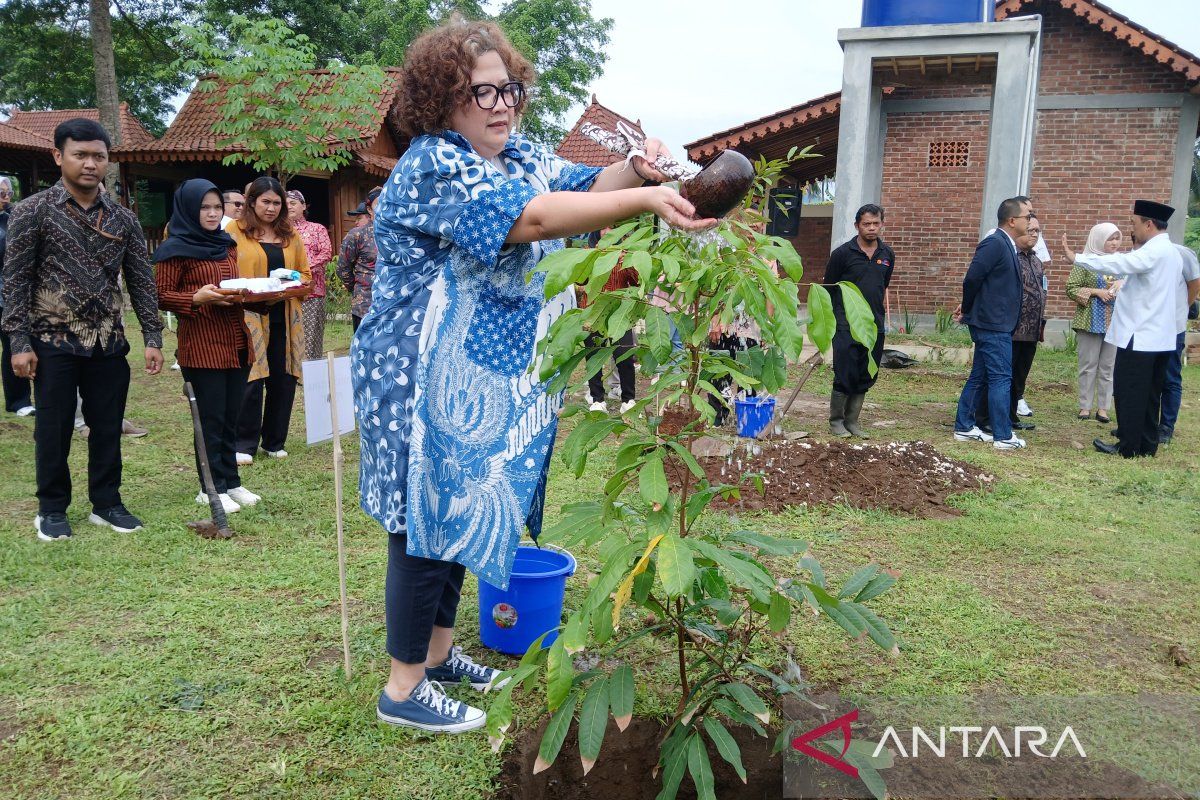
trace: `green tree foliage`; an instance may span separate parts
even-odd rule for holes
[[[555,145],[565,134],[563,114],[575,103],[587,99],[587,86],[602,74],[612,19],[592,17],[590,0],[510,0],[491,15],[481,2],[470,0],[272,0],[249,4],[242,0],[206,0],[203,16],[212,22],[235,13],[260,14],[281,19],[297,31],[308,35],[318,58],[339,60],[349,63],[394,66],[402,65],[408,45],[424,31],[444,21],[456,12],[469,19],[489,19],[498,23],[514,44],[535,66],[540,77],[523,122],[523,133],[539,141]]]
[[[243,162],[286,181],[291,176],[310,169],[334,170],[350,161],[349,144],[376,132],[363,128],[364,109],[376,105],[383,83],[383,71],[376,66],[359,67],[333,63],[319,73],[314,48],[306,35],[296,34],[276,19],[254,20],[235,14],[229,20],[228,43],[213,25],[184,26],[181,30],[181,49],[192,56],[181,63],[181,70],[213,76],[198,83],[197,91],[211,93],[210,101],[218,107],[221,119],[213,128],[223,136],[221,147],[237,146],[239,151],[224,158],[225,164]]]
[[[516,0],[505,5],[498,16],[498,22],[516,46],[535,64],[539,77],[537,87],[523,121],[523,131],[527,136],[554,146],[565,136],[564,115],[573,103],[586,101],[588,86],[602,74],[612,22],[611,18],[593,19],[589,0]]]
[[[114,5],[113,35],[120,96],[154,133],[161,133],[175,97],[186,90],[199,73],[188,72],[167,43],[175,39],[179,25],[209,25],[221,40],[231,41],[230,21],[238,14],[258,21],[276,19],[307,39],[317,61],[364,65],[399,66],[410,43],[424,31],[448,18],[455,11],[470,19],[494,19],[535,65],[541,77],[522,126],[527,136],[555,145],[565,133],[563,115],[573,103],[586,99],[587,86],[601,75],[612,19],[592,17],[590,0],[509,0],[492,14],[477,0],[122,0]],[[5,0],[0,3],[0,103],[30,109],[92,107],[96,105],[90,38],[87,23],[87,0]]]
[[[28,110],[97,107],[91,39],[88,27],[88,2],[84,0],[6,0],[0,4],[0,105],[12,105]],[[120,99],[156,134],[165,129],[164,118],[172,109],[171,98],[186,89],[191,79],[173,67],[176,55],[166,43],[173,34],[178,3],[154,0],[121,0],[111,21]]]

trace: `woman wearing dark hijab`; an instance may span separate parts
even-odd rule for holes
[[[238,421],[252,359],[243,308],[265,311],[242,303],[243,291],[219,288],[221,281],[239,277],[235,239],[219,227],[224,207],[219,189],[206,179],[186,180],[175,193],[168,238],[155,250],[156,276],[160,308],[179,315],[178,358],[184,380],[191,383],[195,394],[214,484],[227,514],[256,503],[262,498],[242,487],[235,458]],[[202,487],[196,503],[208,504]]]

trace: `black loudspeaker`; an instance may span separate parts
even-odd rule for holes
[[[777,188],[771,190],[769,200],[769,221],[766,232],[770,235],[791,238],[795,237],[798,233],[799,222],[801,213],[801,196],[799,190],[792,188]]]

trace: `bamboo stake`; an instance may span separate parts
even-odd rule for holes
[[[349,644],[345,554],[343,524],[342,469],[343,456],[337,406],[335,372],[335,357],[333,351],[327,351],[327,360],[329,398],[332,422],[335,495],[336,533],[339,579],[342,642],[344,659],[344,669],[347,680],[351,678],[351,661]]]

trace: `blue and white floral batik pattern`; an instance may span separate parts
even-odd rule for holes
[[[537,342],[553,320],[575,305],[572,290],[545,302],[542,275],[524,280],[542,256],[562,247],[561,241],[506,245],[503,241],[529,201],[545,191],[588,191],[600,169],[569,163],[540,146],[513,135],[495,163],[482,158],[457,132],[416,137],[395,167],[378,202],[374,231],[379,252],[372,308],[353,337],[352,370],[361,437],[360,486],[363,509],[392,533],[407,533],[410,555],[460,562],[489,583],[506,588],[522,529],[539,534],[545,483],[562,397],[549,395],[530,370]]]

